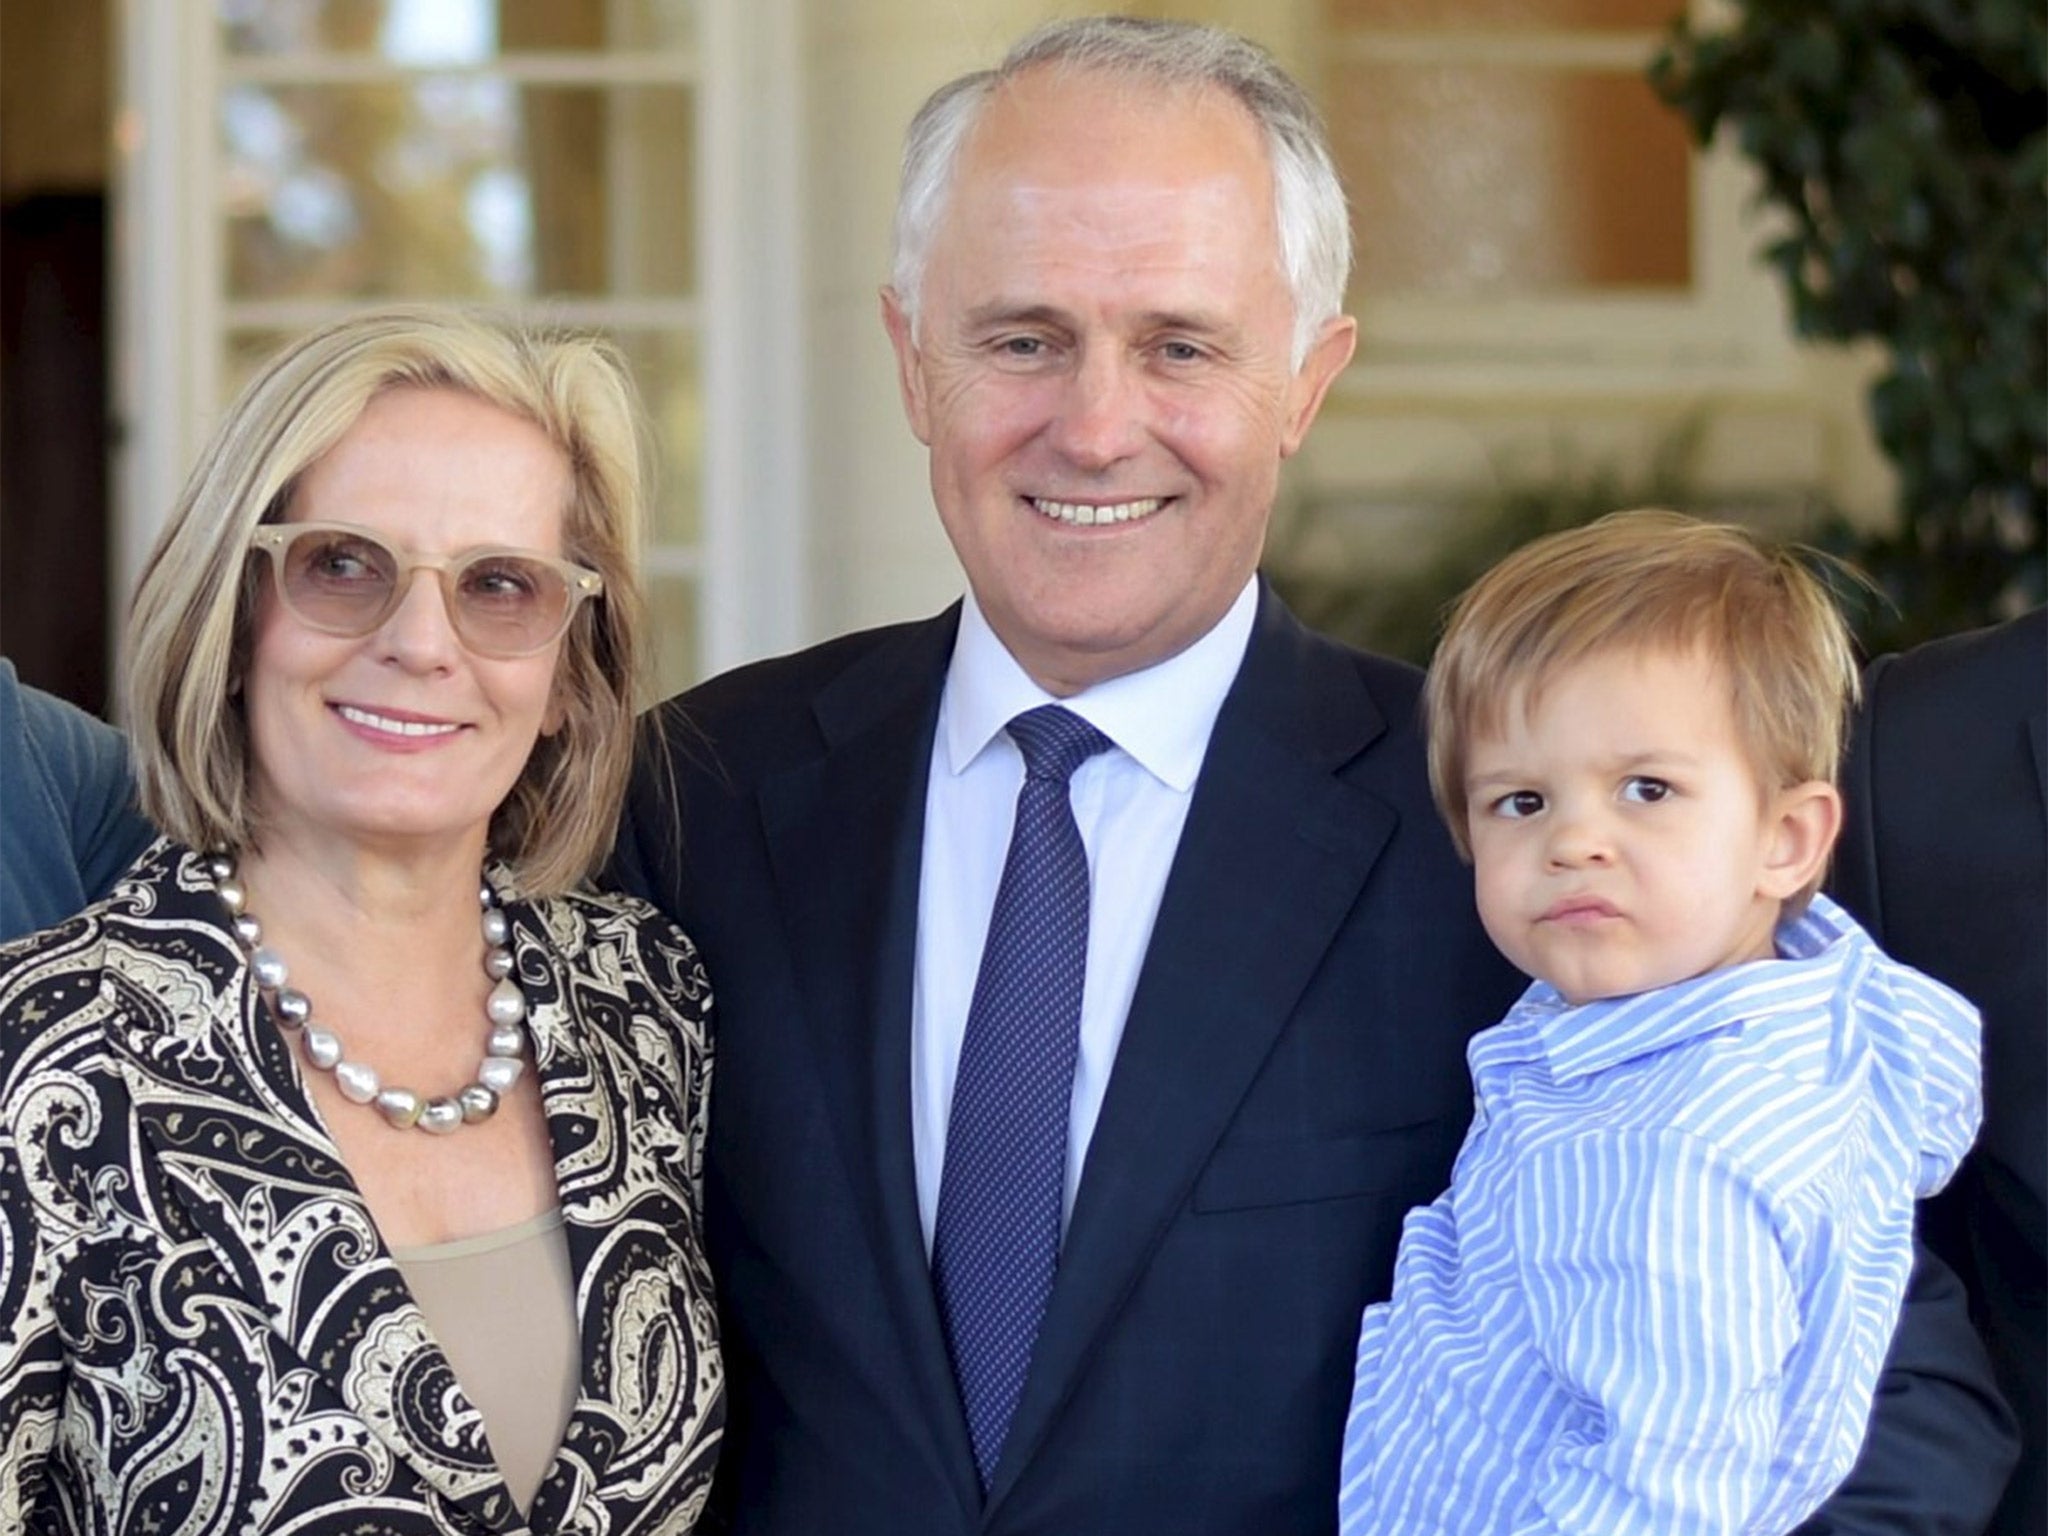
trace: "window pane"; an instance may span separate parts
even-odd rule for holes
[[[481,77],[436,77],[401,84],[290,86],[244,83],[222,94],[223,208],[231,299],[437,297],[507,300],[540,294],[684,296],[694,288],[693,101],[687,87],[526,87]]]
[[[398,63],[447,65],[483,62],[501,53],[684,48],[695,43],[696,7],[691,0],[443,0],[215,0],[229,55],[270,55],[309,52],[372,53]]]
[[[1390,28],[1440,30],[1477,28],[1606,31],[1658,30],[1667,25],[1684,9],[1680,0],[1327,0],[1328,24],[1337,29]]]
[[[1330,97],[1331,129],[1353,207],[1360,292],[1372,296],[1407,290],[1495,298],[1588,289],[1683,289],[1691,284],[1690,151],[1682,121],[1636,75],[1601,71],[1357,62],[1333,70]]]

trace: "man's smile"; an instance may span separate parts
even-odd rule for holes
[[[1038,497],[1027,497],[1033,508],[1047,518],[1072,526],[1092,526],[1141,520],[1150,516],[1164,506],[1172,498],[1148,497],[1125,501],[1105,503],[1067,502]]]

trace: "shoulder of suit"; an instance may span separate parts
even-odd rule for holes
[[[2038,608],[2004,623],[1938,639],[1874,660],[1864,678],[1873,708],[1880,703],[1886,710],[1921,703],[1932,709],[2018,718],[2041,714],[2048,701],[2048,608]]]

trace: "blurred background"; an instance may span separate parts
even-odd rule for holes
[[[878,312],[901,131],[925,93],[1046,18],[1094,8],[1017,0],[0,0],[0,646],[27,679],[104,711],[124,594],[218,411],[264,353],[298,329],[393,298],[483,301],[615,334],[644,389],[661,461],[653,572],[663,689],[854,626],[929,613],[960,590],[899,405]],[[1423,661],[1443,602],[1502,550],[1541,530],[1642,501],[1756,521],[1852,556],[1891,596],[1857,601],[1866,641],[1880,646],[1986,622],[2040,601],[2047,457],[2048,15],[2036,0],[1813,0],[1801,6],[1717,0],[1220,0],[1124,8],[1231,25],[1263,42],[1319,96],[1354,206],[1361,351],[1285,481],[1267,568],[1308,619]]]

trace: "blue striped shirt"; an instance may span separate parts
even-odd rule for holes
[[[1344,1536],[1568,1532],[1607,1536],[1786,1531],[1817,1506],[1853,1465],[1911,1265],[1913,1202],[1944,1184],[1971,1142],[1981,1113],[1977,1012],[1953,992],[1885,956],[1840,908],[1818,896],[1803,916],[1778,928],[1778,958],[1731,967],[1665,989],[1573,1007],[1542,982],[1469,1047],[1476,1114],[1446,1194],[1406,1218],[1390,1301],[1366,1308],[1343,1456],[1339,1519]]]

